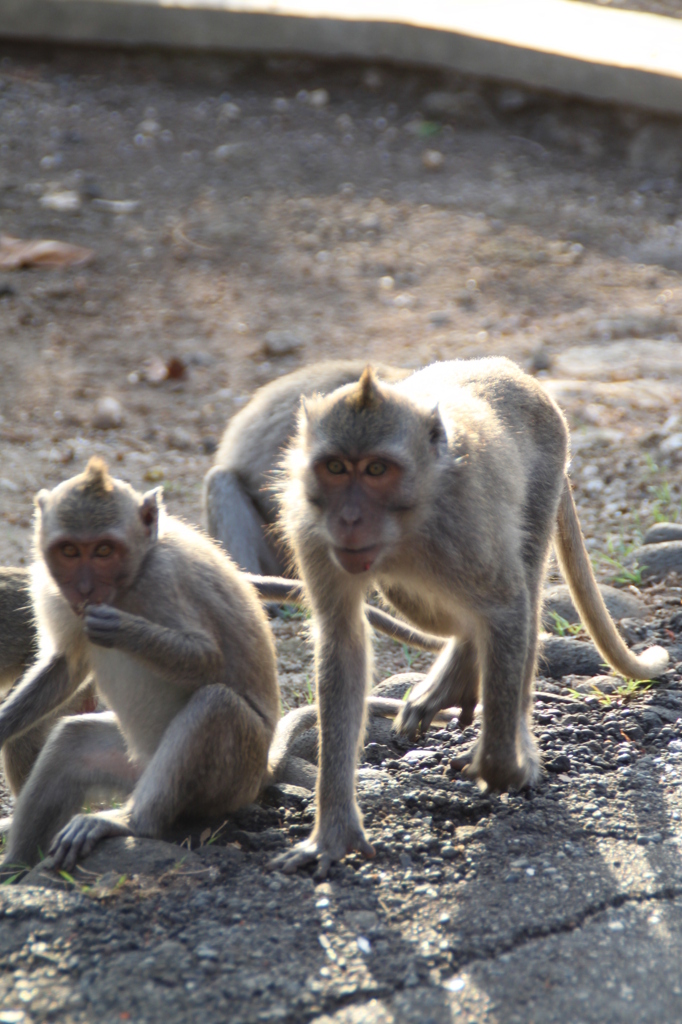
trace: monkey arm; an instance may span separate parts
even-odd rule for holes
[[[28,670],[21,681],[13,690],[0,707],[0,747],[8,740],[25,732],[68,700],[83,680],[70,672],[66,657],[62,655],[55,655],[48,659],[39,661]]]
[[[173,629],[153,623],[142,617],[125,612],[107,605],[92,605],[85,611],[84,621],[85,631],[90,641],[101,646],[127,651],[161,669],[171,678],[184,682],[193,679],[196,688],[205,685],[207,680],[215,680],[219,677],[223,664],[223,658],[220,650],[209,634],[201,630]]]
[[[412,627],[407,623],[374,606],[365,603],[364,611],[368,621],[374,628],[399,642],[428,651],[438,652],[442,650],[446,643],[445,639],[421,631]],[[278,601],[297,604],[302,604],[305,600],[305,593],[303,585],[300,581],[277,577],[261,576],[253,574],[245,574],[248,581],[256,590],[260,598],[265,601]]]

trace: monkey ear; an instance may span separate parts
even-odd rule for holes
[[[432,446],[439,448],[446,442],[447,436],[438,405],[436,405],[431,412],[428,420],[429,440]]]
[[[140,518],[150,539],[155,540],[158,534],[158,523],[160,510],[163,504],[162,498],[163,492],[163,487],[158,487],[149,491],[144,494],[139,509]]]
[[[47,502],[49,495],[49,491],[46,489],[42,489],[34,496],[34,503],[36,507],[40,512],[44,512]]]

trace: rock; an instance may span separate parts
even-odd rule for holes
[[[643,539],[643,545],[657,544],[670,541],[682,541],[682,523],[661,522],[656,524],[648,530]]]
[[[55,192],[48,193],[42,196],[39,201],[42,207],[51,211],[61,213],[75,213],[80,211],[82,204],[80,196],[78,192],[70,190]]]
[[[184,451],[188,450],[194,447],[194,440],[190,432],[178,426],[167,435],[167,444],[169,448]]]
[[[297,334],[288,330],[271,330],[266,333],[263,346],[263,350],[266,355],[275,357],[279,357],[291,354],[299,350],[304,344],[303,339]]]
[[[111,396],[104,396],[97,401],[92,418],[92,426],[98,429],[104,430],[113,429],[120,427],[123,421],[123,408],[120,402],[115,398]]]
[[[682,373],[682,348],[677,341],[643,339],[636,341],[616,341],[606,344],[570,347],[556,354],[553,370],[557,375],[585,379],[594,379],[602,381],[624,381],[650,377],[679,377]]]
[[[627,560],[625,565],[632,566],[637,564],[641,571],[641,580],[646,581],[660,581],[668,574],[673,572],[682,573],[682,539],[680,540],[673,540],[647,545],[635,550]]]
[[[661,177],[676,177],[682,168],[682,133],[674,122],[653,119],[634,134],[628,148],[628,159],[631,167],[636,171],[649,172]]]
[[[91,885],[99,877],[111,872],[116,873],[117,877],[137,875],[157,876],[172,868],[177,868],[178,873],[200,870],[203,866],[199,858],[184,847],[159,840],[117,837],[105,840],[98,844],[90,855],[78,863],[72,874],[77,883]],[[21,884],[63,889],[66,883],[58,874],[38,864],[21,880]]]
[[[569,638],[543,634],[540,639],[540,644],[538,661],[540,674],[555,678],[573,674],[587,676],[592,676],[600,674],[604,666],[604,659],[591,642],[581,641]]]
[[[432,149],[427,149],[422,156],[422,164],[425,169],[434,171],[441,169],[444,163],[444,156],[440,151]]]
[[[435,91],[426,95],[422,101],[422,108],[427,114],[437,118],[447,117],[453,119],[463,127],[481,127],[490,126],[495,123],[495,118],[484,99],[476,92],[471,89],[459,92]]]
[[[551,630],[554,626],[554,621],[551,613],[555,612],[570,623],[577,623],[581,620],[573,603],[568,586],[564,584],[549,587],[545,590],[542,621],[544,628]],[[608,610],[612,618],[619,620],[626,617],[635,619],[642,618],[646,615],[646,607],[643,602],[632,594],[610,586],[600,584],[599,588]]]
[[[425,677],[425,673],[413,672],[405,672],[396,674],[377,684],[371,691],[372,695],[397,699],[403,699],[406,693],[420,683]]]
[[[551,761],[545,763],[544,767],[550,772],[555,773],[563,773],[569,771],[571,767],[571,763],[569,757],[566,755],[560,755]]]

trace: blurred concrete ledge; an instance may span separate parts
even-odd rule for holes
[[[288,0],[279,3],[262,0],[51,0],[0,0],[0,38],[87,44],[167,47],[231,52],[292,53],[330,57],[393,61],[436,66],[602,101],[631,104],[667,113],[682,114],[682,21],[659,16],[609,9],[568,0],[409,0]]]

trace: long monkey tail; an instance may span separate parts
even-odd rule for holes
[[[582,535],[575,505],[568,480],[565,478],[558,511],[555,544],[559,563],[582,621],[586,627],[599,651],[613,668],[627,678],[646,679],[655,677],[663,671],[668,663],[668,654],[661,646],[653,646],[638,656],[630,652],[619,635],[605,605],[596,581]]]

